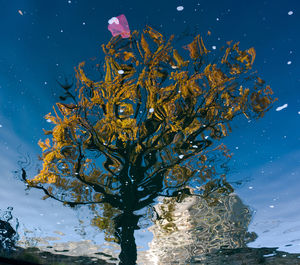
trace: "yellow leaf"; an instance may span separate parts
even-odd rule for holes
[[[47,130],[43,129],[44,134],[47,135],[51,135],[52,133],[52,131],[51,130]]]
[[[157,45],[160,45],[163,41],[163,35],[157,31],[156,31],[152,28],[148,26],[146,31],[153,40],[155,42],[156,42]]]
[[[215,94],[216,93],[210,92],[210,94],[206,97],[205,106],[207,106],[211,104],[214,98]]]
[[[227,59],[229,54],[231,50],[231,48],[227,48],[225,53],[221,61],[222,65],[223,63],[227,63]]]
[[[131,52],[126,52],[125,50],[124,55],[124,60],[126,61],[132,58],[135,58],[135,55]]]
[[[151,52],[149,48],[149,46],[145,39],[143,33],[141,36],[141,45],[145,53],[145,57],[146,59],[150,57],[151,56]]]
[[[110,82],[112,81],[111,68],[107,57],[106,59],[106,69],[105,82]]]
[[[45,141],[46,142],[44,142],[40,140],[39,140],[38,144],[42,149],[43,153],[46,149],[50,148],[50,141],[48,137]]]
[[[219,125],[221,128],[223,135],[225,136],[229,135],[227,133],[227,130],[224,124],[220,123],[219,124]]]
[[[255,49],[253,47],[247,50],[247,51],[251,56],[251,65],[252,65],[255,59],[256,55]]]
[[[142,146],[139,144],[137,144],[136,149],[136,153],[138,153],[142,150]]]
[[[186,64],[183,59],[179,54],[177,50],[174,49],[173,52],[173,56],[178,66],[179,67],[180,67]]]
[[[186,46],[186,49],[188,49],[190,53],[190,58],[195,60],[195,59],[199,57],[199,54],[197,44],[197,39],[195,38],[193,42],[192,42]]]

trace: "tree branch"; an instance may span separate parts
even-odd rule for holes
[[[75,202],[62,200],[56,197],[50,193],[49,192],[48,190],[40,185],[30,185],[28,182],[27,178],[27,174],[24,168],[22,168],[22,180],[30,187],[36,188],[41,190],[49,197],[62,203],[67,204],[71,207],[73,207],[77,205],[81,205],[96,204],[102,203],[104,202],[103,200],[99,201],[83,202]]]

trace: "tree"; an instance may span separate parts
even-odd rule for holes
[[[220,154],[231,157],[224,145],[213,147],[213,142],[226,136],[230,130],[229,122],[242,113],[248,118],[261,118],[272,104],[272,90],[252,70],[255,54],[255,49],[240,50],[238,44],[229,43],[221,51],[223,55],[222,59],[214,58],[210,51],[206,49],[201,36],[196,36],[192,42],[184,47],[189,53],[189,60],[185,60],[171,44],[173,36],[167,40],[158,32],[148,26],[142,33],[135,31],[130,38],[113,37],[106,45],[102,45],[105,56],[104,70],[105,74],[104,80],[96,81],[89,79],[84,70],[84,62],[75,68],[77,84],[72,103],[57,103],[52,112],[45,117],[55,125],[51,131],[44,131],[50,138],[38,142],[43,151],[42,157],[43,167],[34,178],[28,179],[24,168],[22,176],[28,187],[42,189],[46,195],[69,206],[88,205],[96,213],[92,223],[105,230],[109,236],[112,232],[121,247],[120,264],[135,264],[137,254],[134,233],[140,217],[136,212],[152,204],[158,196],[175,196],[185,191],[187,186],[202,187],[194,192],[205,196],[216,189],[229,193],[232,189],[226,181],[221,167],[216,167],[212,162],[220,158]]]

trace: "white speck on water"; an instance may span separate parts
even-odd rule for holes
[[[154,108],[150,108],[149,111],[151,113],[153,113],[154,112]]]
[[[289,65],[293,62],[290,61],[288,61],[287,64]]]
[[[194,148],[198,148],[198,146],[196,145],[191,146]]]
[[[181,11],[185,8],[183,6],[177,6],[177,11]]]
[[[215,19],[218,21],[221,19],[217,18]]]
[[[251,186],[249,186],[249,189],[252,190],[254,188]]]
[[[264,257],[271,257],[276,255],[276,253],[270,253],[272,254],[266,254],[262,256]]]
[[[1,129],[3,127],[1,123],[0,126]]]
[[[273,205],[268,206],[271,208],[272,208],[276,207]]]
[[[62,34],[63,30],[63,29],[61,29],[60,31]]]
[[[276,108],[276,111],[282,111],[280,110],[284,109],[288,107],[288,104],[285,104]]]
[[[212,50],[213,48],[215,51],[216,47],[217,46],[212,46]]]
[[[177,69],[177,66],[172,65],[172,67],[171,65],[172,69]]]
[[[125,111],[122,109],[120,109],[120,113],[123,113]]]
[[[68,3],[71,4],[71,0],[69,0]]]
[[[86,23],[84,22],[81,24],[86,25]]]
[[[179,155],[179,157],[181,160],[184,156],[185,155]]]
[[[293,15],[293,11],[289,11],[288,14],[289,15]]]
[[[206,136],[203,138],[208,139],[209,136]]]
[[[46,80],[44,83],[46,86],[48,84]]]
[[[50,120],[52,119],[50,119],[45,120],[49,123],[53,122]]]
[[[239,147],[235,147],[235,149],[239,149]]]
[[[300,115],[300,111],[298,111],[299,116]]]
[[[123,73],[124,75],[124,70],[118,70],[118,73],[122,75]]]

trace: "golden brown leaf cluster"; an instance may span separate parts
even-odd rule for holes
[[[189,179],[196,178],[205,183],[208,175],[214,175],[213,167],[209,167],[205,150],[214,141],[228,135],[230,131],[229,122],[238,115],[242,114],[249,118],[262,117],[274,101],[271,88],[252,71],[255,54],[255,49],[240,50],[238,43],[225,47],[221,58],[213,62],[210,51],[205,47],[203,39],[197,35],[192,42],[184,47],[187,51],[178,51],[172,47],[173,35],[167,40],[158,32],[148,26],[142,33],[134,31],[129,39],[115,37],[102,47],[105,54],[104,80],[95,81],[89,78],[84,69],[84,63],[80,63],[76,69],[77,87],[77,101],[69,104],[57,103],[54,111],[45,116],[55,127],[50,131],[44,131],[49,138],[38,142],[43,152],[42,159],[43,167],[33,180],[28,180],[28,184],[34,187],[39,184],[49,184],[48,192],[64,200],[66,194],[77,202],[102,202],[106,195],[115,195],[130,181],[135,180],[137,186],[146,190],[152,178],[164,170],[164,187],[180,187],[188,183]],[[198,156],[197,168],[201,170],[195,171],[191,165],[179,165],[180,161]],[[225,156],[230,155],[223,149]]]

